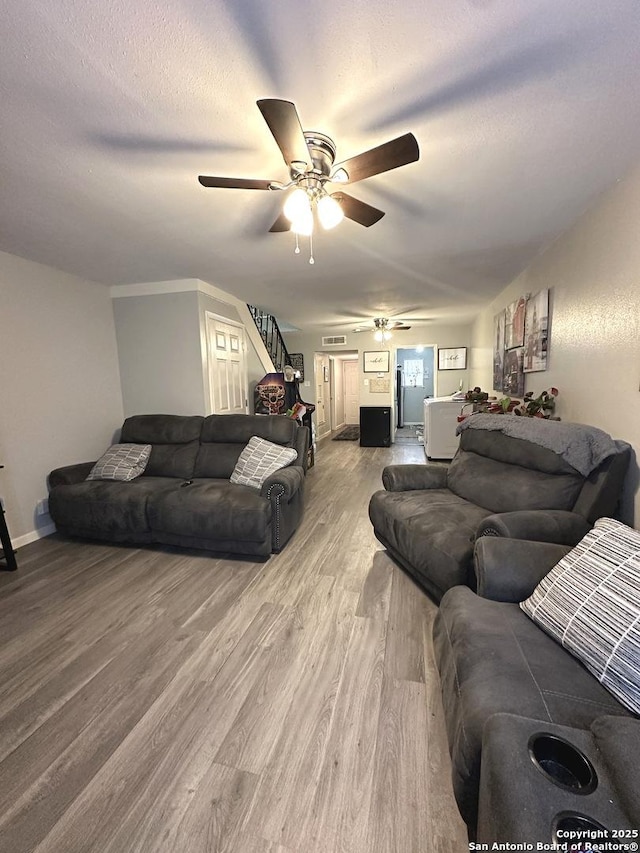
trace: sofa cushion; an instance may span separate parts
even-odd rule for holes
[[[90,481],[55,487],[49,494],[49,506],[51,515],[57,526],[75,535],[94,536],[102,538],[106,535],[117,541],[126,541],[128,536],[147,533],[150,529],[147,516],[147,504],[151,496],[178,488],[180,482],[170,478],[159,478],[140,477],[130,482]]]
[[[489,511],[466,501],[446,489],[430,489],[405,492],[378,491],[370,499],[369,514],[377,536],[391,550],[400,554],[423,579],[428,580],[428,591],[440,594],[453,585],[466,584],[469,580],[468,574],[471,566],[475,532],[481,520],[488,515]]]
[[[449,467],[447,482],[448,488],[460,497],[486,508],[493,513],[521,510],[552,509],[569,510],[573,507],[584,481],[580,473],[566,471],[555,473],[527,467],[528,455],[522,455],[520,465],[488,457],[461,447]],[[518,442],[522,449],[527,449],[530,443],[511,439]],[[494,444],[504,444],[504,436],[497,442],[493,433]],[[536,448],[539,452],[545,448]]]
[[[543,578],[530,597],[521,603],[521,608],[535,622],[581,660],[603,685],[631,710],[640,713],[640,533],[612,519],[603,518],[596,521],[593,529]]]
[[[252,437],[257,436],[282,446],[291,447],[295,446],[299,428],[296,422],[285,416],[211,415],[205,419],[202,430],[201,445],[198,452],[194,473],[194,477],[230,478],[238,461],[240,455]]]
[[[151,450],[151,445],[127,444],[116,444],[111,446],[95,464],[85,480],[96,480],[131,481],[143,473],[148,462]]]
[[[193,477],[195,462],[200,444],[200,437],[204,420],[203,416],[151,415],[138,415],[127,418],[123,424],[120,441],[125,442],[153,445],[145,476],[173,477],[187,479]]]
[[[271,541],[271,504],[253,488],[237,484],[231,484],[229,480],[202,479],[169,492],[158,494],[149,506],[148,513],[151,529],[165,533],[210,540]]]
[[[284,447],[256,436],[253,436],[241,453],[230,477],[231,482],[256,488],[260,488],[266,479],[272,474],[296,460],[298,452],[292,448]]]
[[[596,717],[605,714],[628,716],[624,708],[588,671],[578,660],[525,616],[517,604],[492,601],[478,597],[469,589],[461,586],[449,590],[442,599],[434,624],[434,647],[441,680],[455,795],[463,817],[469,825],[475,825],[483,727],[492,714],[504,712],[574,727],[587,729]]]

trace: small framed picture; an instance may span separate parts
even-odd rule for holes
[[[389,351],[371,351],[369,352],[364,352],[363,357],[364,361],[363,366],[363,371],[366,373],[389,373],[390,356]]]
[[[459,370],[466,369],[467,351],[466,347],[438,349],[438,370]]]
[[[323,378],[324,382],[328,382],[329,380],[329,369],[327,365],[323,365]]]

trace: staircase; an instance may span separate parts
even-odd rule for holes
[[[254,321],[272,361],[276,372],[283,372],[286,365],[291,365],[291,360],[275,317],[259,308],[250,305],[246,305]]]

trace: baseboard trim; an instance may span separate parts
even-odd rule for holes
[[[12,541],[14,548],[18,549],[23,546],[52,534],[56,532],[56,527],[53,522],[38,529],[30,532],[14,539]]]

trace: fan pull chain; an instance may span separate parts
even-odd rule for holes
[[[310,253],[309,264],[312,265],[316,262],[313,256],[313,237],[311,233],[309,237],[310,249]]]

